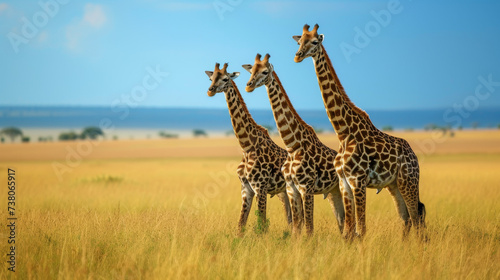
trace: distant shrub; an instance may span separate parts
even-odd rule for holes
[[[86,138],[92,139],[96,139],[100,136],[104,136],[104,133],[101,128],[97,127],[85,127],[80,136],[81,139],[88,139]]]
[[[382,130],[385,131],[393,131],[393,127],[389,125],[387,126],[382,127]]]
[[[324,133],[324,129],[316,127],[313,127],[314,131],[319,134]]]
[[[164,131],[160,131],[159,134],[160,137],[163,138],[178,138],[178,134],[169,133]]]
[[[208,135],[204,130],[200,129],[194,129],[193,132],[193,136],[196,137],[208,137]]]
[[[72,131],[68,132],[64,132],[60,133],[58,139],[61,141],[65,141],[76,140],[80,138],[80,135]]]
[[[27,143],[30,142],[30,137],[28,136],[22,136],[21,140],[23,143]]]
[[[424,128],[425,131],[435,130],[439,128],[440,127],[435,124],[431,123],[432,124],[427,124]]]
[[[38,138],[38,142],[45,142],[52,141],[52,137],[50,136],[45,137],[41,136],[39,137]]]
[[[118,136],[117,135],[113,135],[112,139],[114,140],[118,140]]]
[[[479,123],[477,122],[473,122],[472,121],[471,126],[473,129],[477,129],[479,127]]]
[[[274,126],[270,125],[262,125],[262,127],[263,127],[267,130],[269,134],[272,134],[275,128]]]
[[[88,178],[83,178],[81,181],[85,183],[106,183],[104,184],[111,183],[118,183],[123,181],[124,179],[123,177],[110,175],[99,175],[94,177]]]
[[[123,181],[123,177],[108,175],[100,175],[102,176],[97,176],[91,179],[90,181],[96,183],[112,183],[119,182]]]

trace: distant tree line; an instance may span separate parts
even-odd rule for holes
[[[17,137],[21,139],[21,142],[28,142],[30,141],[30,137],[23,134],[22,130],[16,127],[9,127],[2,129],[0,132],[1,138],[0,140],[2,143],[5,142],[5,138],[3,137],[6,137],[10,138],[11,143],[12,142],[16,141]]]
[[[62,141],[68,141],[82,139],[90,139],[94,140],[98,138],[100,136],[104,137],[104,133],[101,128],[97,127],[85,127],[81,133],[77,133],[73,131],[60,133],[58,139]]]

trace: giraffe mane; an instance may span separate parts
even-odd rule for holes
[[[299,122],[301,124],[308,130],[314,134],[315,134],[315,132],[313,128],[303,120],[300,116],[296,111],[291,102],[283,86],[282,85],[280,80],[278,76],[274,70],[273,73],[272,72],[274,78],[278,84],[283,93],[283,95],[285,99],[288,104],[289,109]]]
[[[335,80],[335,85],[338,90],[338,91],[342,96],[344,100],[353,110],[355,112],[364,118],[368,120],[370,120],[369,116],[366,112],[355,105],[350,99],[346,93],[337,75],[329,57],[323,45],[321,45],[321,47],[325,57],[325,60],[328,66],[333,74],[334,82]]]
[[[270,137],[270,136],[266,128],[263,127],[256,123],[255,121],[248,110],[248,109],[244,101],[238,88],[232,79],[231,81],[230,81],[236,93],[241,104],[242,109],[248,114],[249,120],[252,125],[256,128],[261,131],[268,137]]]

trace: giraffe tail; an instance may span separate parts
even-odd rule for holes
[[[423,203],[419,201],[418,204],[418,208],[419,224],[425,227],[425,223],[426,211],[425,205]]]

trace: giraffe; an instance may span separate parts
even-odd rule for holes
[[[251,76],[245,90],[249,92],[265,84],[267,90],[276,123],[281,137],[287,149],[288,155],[282,169],[287,185],[287,191],[292,210],[293,232],[299,235],[305,218],[306,231],[309,236],[313,233],[313,210],[315,194],[323,194],[324,198],[328,198],[342,234],[344,219],[344,208],[338,184],[338,178],[333,163],[337,152],[323,144],[319,139],[312,127],[302,120],[293,107],[273,67],[269,62],[270,55],[268,53],[261,61],[261,55],[257,54],[254,65],[243,65],[243,68],[250,72]]]
[[[312,57],[314,64],[321,93],[328,116],[334,128],[340,142],[339,152],[335,158],[335,167],[340,179],[340,188],[342,193],[346,215],[345,220],[344,235],[348,240],[356,236],[362,237],[366,231],[365,218],[366,188],[375,188],[379,190],[387,188],[392,197],[398,213],[404,223],[403,238],[407,235],[412,225],[421,233],[420,229],[425,227],[425,207],[419,198],[419,166],[417,157],[406,140],[389,135],[376,128],[371,121],[367,113],[356,106],[351,102],[339,80],[323,45],[324,35],[317,32],[318,27],[317,23],[310,32],[307,23],[303,28],[302,36],[293,36],[300,46],[294,58],[294,62],[300,62],[308,57]]]
[[[258,218],[265,223],[266,219],[266,215],[267,193],[272,196],[277,195],[282,202],[288,224],[291,224],[292,220],[290,205],[286,192],[286,183],[283,175],[280,170],[286,159],[287,154],[285,150],[272,141],[266,129],[256,123],[249,112],[239,91],[233,80],[239,76],[239,72],[227,73],[227,63],[220,69],[220,64],[216,63],[214,71],[205,71],[212,82],[208,90],[208,96],[212,97],[219,92],[224,92],[226,99],[235,135],[238,140],[242,150],[243,158],[237,169],[237,173],[241,183],[241,188],[242,204],[238,227],[239,235],[243,234],[251,208],[254,195],[258,205]]]

